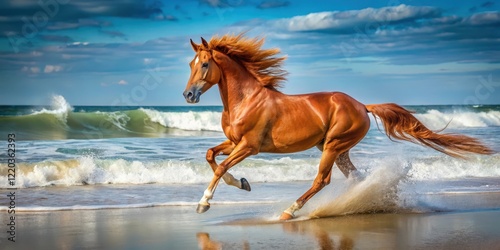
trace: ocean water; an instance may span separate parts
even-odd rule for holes
[[[62,96],[53,96],[53,105],[45,107],[17,106],[0,106],[0,132],[3,148],[0,153],[0,192],[7,194],[15,188],[16,196],[16,212],[97,209],[121,209],[157,206],[193,206],[193,211],[212,177],[212,171],[205,160],[206,150],[226,140],[220,126],[221,107],[192,106],[163,107],[71,106]],[[455,159],[425,147],[406,142],[395,143],[387,138],[372,120],[371,128],[365,138],[351,150],[351,159],[363,177],[361,180],[345,179],[338,169],[334,167],[332,183],[311,200],[300,213],[307,216],[318,217],[355,213],[403,211],[417,212],[485,209],[500,208],[500,154],[485,156],[470,156],[468,160]],[[321,152],[315,148],[294,154],[260,154],[250,157],[229,171],[237,178],[246,177],[252,187],[251,192],[236,189],[221,182],[211,205],[227,206],[249,203],[275,203],[278,214],[309,188],[316,174]],[[494,106],[410,106],[406,108],[416,111],[415,116],[431,129],[441,129],[447,126],[445,132],[460,133],[479,138],[496,151],[500,152],[500,105]],[[15,134],[16,165],[14,186],[9,181],[7,160],[8,134]],[[8,196],[2,194],[0,198],[0,210],[7,210]]]

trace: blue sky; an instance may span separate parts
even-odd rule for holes
[[[208,39],[213,35],[248,31],[248,36],[261,36],[266,38],[265,48],[278,47],[288,58],[284,66],[289,73],[288,79],[281,91],[290,94],[323,91],[343,91],[364,103],[394,102],[406,105],[431,104],[500,104],[500,1],[460,1],[442,0],[426,1],[328,1],[268,0],[124,0],[117,4],[111,0],[5,0],[0,11],[0,72],[1,82],[0,104],[50,105],[52,95],[62,95],[72,105],[121,105],[125,106],[170,105],[186,105],[182,94],[189,76],[188,62],[195,56],[189,44],[190,37],[199,42],[200,36]],[[214,88],[203,96],[199,105],[221,105],[218,91]]]

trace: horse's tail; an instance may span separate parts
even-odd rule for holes
[[[462,154],[467,153],[485,154],[486,155],[495,153],[490,148],[482,144],[478,139],[458,134],[439,134],[430,130],[414,117],[411,112],[396,104],[390,103],[384,104],[366,105],[366,109],[374,115],[375,121],[377,116],[382,122],[387,136],[392,140],[393,138],[403,140],[419,143],[451,156],[459,158],[465,158]]]

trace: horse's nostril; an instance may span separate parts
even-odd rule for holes
[[[201,95],[201,91],[195,89],[193,90],[188,90],[184,91],[183,95],[188,103],[197,103],[199,100],[199,96]]]

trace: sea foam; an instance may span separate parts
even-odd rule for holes
[[[69,112],[73,111],[73,107],[67,102],[63,96],[59,95],[53,95],[51,98],[51,109],[47,109],[43,108],[42,110],[33,112],[32,115],[45,114],[49,114],[54,115],[60,119],[63,123],[66,123],[67,117]]]
[[[150,161],[144,160],[102,159],[90,156],[82,156],[77,159],[53,161],[44,161],[36,163],[18,163],[19,170],[16,174],[17,188],[24,188],[56,185],[59,186],[113,184],[145,184],[149,183],[172,184],[187,184],[208,183],[213,176],[213,172],[206,162],[201,159],[195,160],[158,160]],[[393,163],[393,157],[387,156],[374,159],[370,156],[355,159],[358,169],[362,172],[372,172],[377,169],[388,164],[395,168],[386,172],[390,174],[404,169],[406,178],[413,181],[432,180],[447,180],[461,178],[475,178],[479,177],[496,178],[500,177],[500,170],[498,166],[500,155],[496,154],[492,156],[480,156],[470,161],[465,161],[458,159],[452,159],[446,156],[415,158],[403,160],[398,164]],[[274,182],[311,181],[315,178],[320,158],[295,159],[277,156],[275,160],[255,158],[247,159],[228,171],[238,178],[245,177],[251,182]],[[342,173],[334,166],[331,179],[344,180]],[[0,173],[0,178],[7,179],[5,170]],[[7,188],[7,182],[0,183],[0,188]],[[0,164],[1,169],[5,164]]]
[[[149,109],[145,109],[141,108],[140,110],[147,114],[152,121],[160,124],[165,127],[171,128],[175,128],[184,130],[205,131],[222,131],[221,124],[221,112],[204,111],[198,112],[191,111],[185,112],[163,112],[155,110]]]
[[[450,128],[460,128],[483,127],[493,127],[500,126],[500,111],[487,111],[477,112],[465,111],[443,112],[436,110],[429,110],[425,113],[415,115],[418,119],[431,129],[441,129],[447,126]]]

